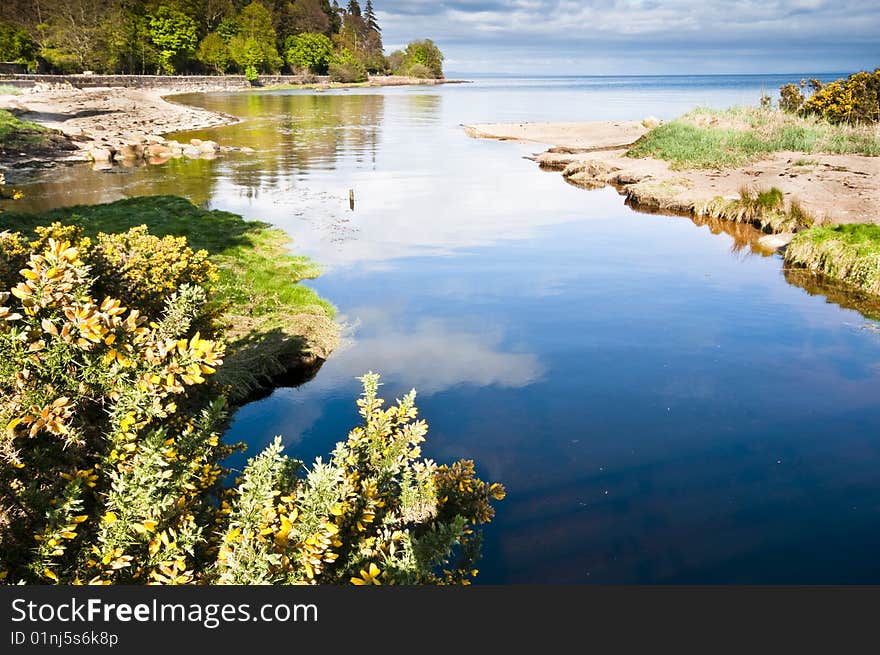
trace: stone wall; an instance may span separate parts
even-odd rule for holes
[[[177,88],[196,91],[202,88],[218,89],[225,88],[232,90],[250,87],[250,85],[243,75],[205,76],[113,75],[81,75],[23,74],[0,74],[0,83],[26,87],[39,83],[61,84],[68,83],[78,88],[97,87],[166,88]],[[307,81],[303,76],[291,75],[265,75],[260,77],[260,83],[264,86],[280,84],[300,84],[304,82],[326,82],[329,78],[322,76],[311,76]]]

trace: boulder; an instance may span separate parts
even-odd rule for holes
[[[114,153],[113,149],[108,147],[100,147],[91,149],[88,153],[88,156],[91,161],[98,163],[107,163],[112,161]]]
[[[168,157],[171,153],[171,149],[165,145],[156,143],[152,143],[146,147],[146,155],[150,157]]]
[[[115,159],[120,161],[123,160],[134,160],[143,158],[144,154],[144,149],[142,145],[138,143],[132,143],[121,146],[115,155]]]
[[[186,157],[192,159],[196,159],[200,157],[201,153],[198,147],[191,146],[187,146],[182,150],[182,154]]]
[[[217,152],[220,150],[220,146],[216,142],[208,140],[209,141],[201,141],[198,147],[201,153],[210,153],[212,154]]]
[[[202,145],[202,140],[195,138],[194,138],[189,141],[192,146],[199,147]]]
[[[148,135],[145,140],[149,143],[164,144],[166,143],[166,139],[158,135]]]
[[[649,116],[645,118],[641,122],[644,127],[648,129],[652,129],[660,125],[661,121],[657,118],[653,116]]]

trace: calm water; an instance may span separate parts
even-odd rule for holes
[[[383,373],[387,398],[415,387],[430,430],[426,451],[434,459],[474,458],[483,477],[504,482],[509,492],[486,536],[481,582],[714,583],[880,583],[880,336],[866,319],[786,281],[778,257],[757,255],[739,240],[681,218],[634,213],[613,189],[585,192],[521,158],[540,146],[468,139],[459,124],[483,121],[669,118],[697,104],[756,103],[760,93],[801,75],[778,77],[495,79],[458,87],[190,96],[185,101],[245,117],[240,125],[193,134],[256,149],[258,154],[100,174],[81,167],[52,173],[26,189],[32,207],[110,200],[140,193],[178,193],[200,203],[271,221],[291,233],[297,248],[325,265],[325,274],[312,285],[336,304],[347,327],[347,341],[303,387],[283,389],[238,411],[230,436],[258,448],[280,433],[297,457],[307,460],[327,452],[356,422],[357,375],[371,369]],[[348,188],[356,190],[356,209],[348,209]]]

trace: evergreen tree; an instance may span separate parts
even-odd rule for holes
[[[381,28],[379,27],[377,19],[375,15],[373,7],[372,0],[367,0],[365,8],[365,17],[366,23],[368,28],[378,33],[381,33]]]
[[[355,16],[359,18],[363,15],[358,0],[349,0],[347,8],[347,14],[350,16]]]

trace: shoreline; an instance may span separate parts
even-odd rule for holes
[[[9,111],[19,118],[49,129],[47,142],[39,146],[7,152],[0,146],[0,171],[23,172],[50,167],[58,164],[93,161],[97,168],[106,168],[115,163],[145,159],[151,163],[162,163],[171,157],[211,158],[224,151],[239,150],[232,144],[181,144],[164,140],[166,134],[230,125],[243,121],[240,117],[174,102],[173,96],[191,93],[232,93],[288,89],[319,90],[345,88],[375,88],[387,86],[418,86],[465,83],[465,80],[427,80],[397,76],[375,76],[366,82],[346,84],[300,76],[269,76],[265,81],[284,80],[280,85],[253,87],[241,76],[91,76],[0,76],[0,86],[9,81],[32,83],[17,93],[0,94],[0,109]]]
[[[567,182],[586,189],[611,186],[626,197],[626,202],[637,209],[703,217],[712,215],[713,203],[737,201],[743,189],[759,191],[775,187],[781,190],[787,207],[794,201],[824,224],[855,223],[880,223],[880,158],[860,155],[806,154],[790,151],[778,152],[736,168],[674,170],[669,162],[649,157],[635,159],[627,156],[628,150],[656,124],[653,118],[642,122],[526,123],[462,125],[465,133],[474,138],[540,143],[550,147],[531,157],[543,170],[560,171]],[[781,249],[790,241],[792,233],[766,229],[761,245],[771,250]]]

